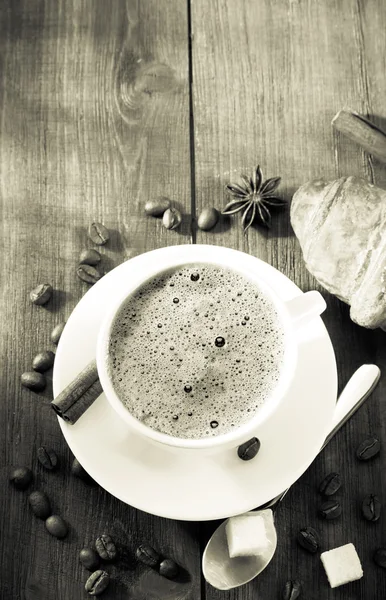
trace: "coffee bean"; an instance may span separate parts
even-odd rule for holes
[[[158,217],[162,216],[166,210],[170,208],[171,204],[170,200],[166,197],[160,197],[156,199],[148,201],[145,205],[145,210],[144,208],[146,214],[151,216]]]
[[[54,344],[58,344],[60,338],[64,329],[66,323],[65,322],[61,322],[55,326],[51,333],[51,340]]]
[[[339,502],[335,500],[328,500],[322,504],[319,510],[319,515],[323,518],[328,520],[338,518],[341,514],[342,510],[341,506]]]
[[[315,529],[311,527],[305,527],[300,529],[297,536],[297,540],[300,545],[306,550],[311,553],[315,554],[318,550],[320,546],[319,543],[319,536]]]
[[[238,455],[242,460],[247,461],[253,459],[257,454],[260,448],[260,441],[255,437],[249,440],[238,447]]]
[[[37,354],[34,358],[32,364],[34,370],[39,372],[43,372],[48,370],[52,367],[54,363],[55,355],[52,351],[44,351]]]
[[[177,564],[174,560],[166,558],[160,563],[159,570],[160,575],[170,579],[174,579],[178,574],[179,570],[179,568]]]
[[[373,436],[366,439],[359,445],[356,451],[356,455],[358,459],[363,461],[368,460],[379,454],[380,450],[380,441],[377,437]]]
[[[110,535],[104,534],[97,538],[95,545],[97,552],[101,558],[108,561],[112,561],[116,557],[117,553],[116,547]]]
[[[16,489],[21,490],[25,490],[29,486],[32,481],[33,477],[32,471],[28,468],[24,467],[19,467],[12,470],[10,476],[10,481]]]
[[[47,283],[39,285],[30,292],[30,299],[33,304],[38,305],[43,305],[47,303],[50,299],[52,295],[53,289],[51,285]]]
[[[151,567],[156,567],[160,564],[161,558],[157,551],[149,545],[145,544],[140,544],[136,550],[136,558],[141,562]]]
[[[53,470],[57,467],[58,463],[58,458],[55,451],[45,446],[40,446],[37,451],[37,457],[40,463],[45,469],[49,470]]]
[[[219,219],[220,213],[215,208],[211,207],[206,207],[208,208],[203,209],[198,218],[197,223],[198,227],[202,230],[209,230],[213,228],[217,223]]]
[[[101,594],[105,591],[109,584],[110,578],[109,574],[105,571],[101,570],[98,570],[93,573],[90,576],[87,580],[85,585],[85,589],[89,594],[93,596],[97,596]]]
[[[285,583],[282,594],[282,599],[285,600],[295,600],[300,597],[302,589],[301,583],[299,581],[295,580],[290,580]]]
[[[338,473],[332,472],[323,479],[319,486],[319,491],[322,495],[329,496],[333,495],[338,491],[342,484],[340,475]]]
[[[361,509],[362,509],[362,513],[365,519],[369,521],[375,522],[379,520],[381,513],[381,503],[379,499],[376,495],[370,494],[363,499]]]
[[[77,268],[76,272],[79,278],[83,281],[90,284],[95,284],[102,276],[100,272],[94,267],[87,264],[80,264]]]
[[[92,480],[88,473],[87,473],[79,462],[75,457],[72,463],[71,470],[72,475],[81,479],[85,481],[90,481]]]
[[[44,492],[38,491],[33,491],[29,496],[28,500],[34,514],[39,518],[44,520],[48,518],[51,514],[51,505],[48,496]]]
[[[109,233],[107,229],[103,224],[98,222],[94,222],[89,226],[88,233],[89,238],[97,245],[102,245],[106,244],[109,239]]]
[[[99,565],[100,559],[97,553],[94,549],[90,548],[83,548],[79,554],[79,559],[83,566],[90,571],[94,571]]]
[[[47,518],[45,524],[48,531],[51,535],[60,539],[65,537],[68,533],[68,529],[67,525],[63,519],[58,515],[52,515]]]
[[[101,256],[99,252],[97,250],[93,249],[87,249],[82,251],[80,255],[79,264],[85,264],[93,266],[97,265],[101,260]]]
[[[176,229],[180,224],[182,220],[181,212],[177,209],[172,207],[166,210],[163,215],[163,225],[166,229],[171,230]]]
[[[30,371],[22,374],[21,377],[21,384],[25,387],[33,391],[38,392],[44,390],[46,386],[46,377],[41,373],[34,371]]]
[[[385,568],[386,570],[386,548],[379,548],[374,552],[373,557],[374,562],[379,566]]]

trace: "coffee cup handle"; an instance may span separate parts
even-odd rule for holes
[[[314,290],[300,295],[286,302],[286,307],[289,313],[295,327],[300,327],[311,320],[311,319],[320,315],[326,308],[326,303],[322,295],[318,291]]]

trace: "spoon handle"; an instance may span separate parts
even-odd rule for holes
[[[380,369],[375,365],[370,364],[368,365],[363,365],[357,369],[349,380],[338,398],[336,407],[333,418],[332,427],[320,451],[321,452],[338,431],[351,417],[365,401],[373,391],[378,383],[381,373]],[[258,509],[265,508],[275,509],[289,490],[291,486],[283,492]]]

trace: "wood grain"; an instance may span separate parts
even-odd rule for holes
[[[197,599],[200,594],[199,548],[191,525],[153,517],[124,505],[97,486],[89,486],[70,475],[71,457],[49,403],[52,396],[51,386],[41,397],[20,387],[19,377],[30,366],[36,351],[50,347],[50,332],[56,323],[67,318],[88,287],[75,276],[79,252],[92,245],[87,237],[87,227],[93,220],[102,221],[110,230],[111,241],[101,249],[103,270],[108,270],[135,254],[166,245],[190,242],[190,182],[188,36],[186,4],[174,3],[90,0],[49,2],[41,0],[5,0],[0,6],[0,95],[1,124],[0,147],[2,224],[1,237],[1,362],[2,416],[0,427],[1,486],[0,497],[0,546],[1,568],[0,597],[5,600],[22,598],[67,600],[84,597],[83,586],[88,575],[78,562],[78,551],[104,532],[111,532],[123,546],[121,563],[109,568],[114,580],[104,598],[133,598],[145,600],[158,597],[157,587],[162,588],[165,599]],[[28,507],[26,492],[17,492],[7,483],[10,467],[18,464],[31,466],[36,476],[32,488],[47,491],[55,510],[70,524],[70,534],[62,543],[48,535],[42,522],[34,518]],[[149,540],[161,551],[175,558],[191,575],[183,583],[173,584],[134,565],[133,558],[136,543]],[[187,216],[178,234],[164,230],[159,220],[144,217],[144,203],[160,194],[169,196]],[[44,472],[36,461],[36,449],[43,443],[54,448],[62,460],[59,472]],[[50,281],[55,289],[53,300],[45,307],[31,306],[27,294],[38,282]]]
[[[282,176],[280,192],[289,202],[295,190],[308,179],[322,177],[327,180],[353,174],[362,176],[382,186],[386,184],[386,168],[332,128],[331,121],[337,111],[348,105],[381,126],[385,93],[385,41],[386,9],[382,3],[374,0],[368,3],[330,0],[319,4],[310,0],[245,1],[237,2],[195,0],[192,4],[192,38],[195,174],[197,215],[208,204],[220,208],[226,204],[225,184],[260,164],[267,177]],[[386,528],[383,522],[372,528],[360,518],[359,504],[362,497],[373,490],[386,502],[386,485],[381,475],[386,463],[385,454],[368,464],[359,464],[354,455],[356,445],[370,433],[385,434],[386,414],[382,404],[386,383],[384,377],[371,398],[339,433],[287,495],[277,514],[279,545],[274,560],[258,579],[237,591],[226,593],[206,588],[206,600],[233,598],[275,600],[287,578],[301,578],[307,600],[354,599],[367,600],[386,597],[384,573],[372,563],[372,550],[385,543]],[[288,276],[303,290],[321,289],[305,268],[300,249],[291,229],[288,211],[275,214],[271,231],[256,227],[243,237],[238,216],[220,222],[212,232],[197,231],[197,243],[218,244],[242,250],[265,260]],[[347,307],[324,291],[328,308],[323,318],[334,344],[341,388],[359,364],[373,362],[382,367],[386,364],[384,333],[360,328],[350,321]],[[364,566],[365,576],[362,581],[332,591],[329,587],[318,556],[309,556],[294,542],[298,528],[308,524],[320,531],[324,550],[352,541],[356,545]],[[343,507],[343,516],[337,522],[321,523],[316,514],[322,500],[316,490],[324,475],[334,470],[341,472],[345,483],[339,494]],[[212,533],[214,524],[205,527],[207,538]]]

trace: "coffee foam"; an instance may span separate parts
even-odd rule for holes
[[[126,300],[114,320],[110,336],[108,364],[110,377],[117,395],[133,416],[151,428],[176,437],[195,439],[219,435],[232,431],[253,417],[277,385],[284,353],[284,339],[277,313],[271,302],[253,282],[236,272],[210,264],[195,264],[165,272],[141,286]]]

